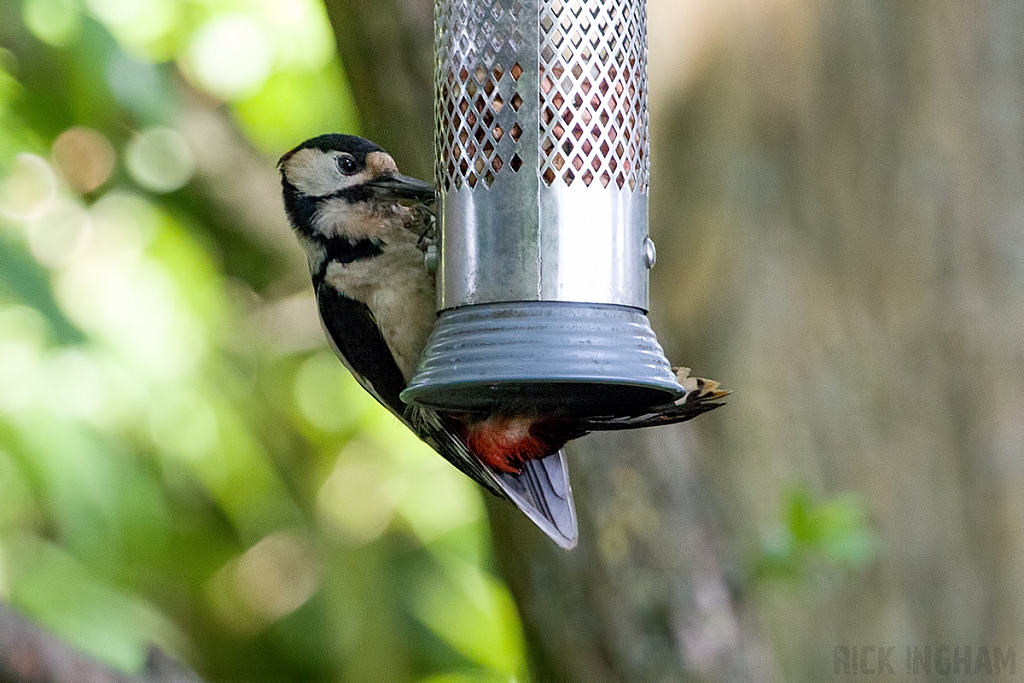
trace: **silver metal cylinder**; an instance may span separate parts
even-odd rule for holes
[[[648,198],[648,141],[645,1],[641,0],[438,0],[436,7],[436,157],[442,244],[439,268],[439,309],[490,302],[541,300],[619,304],[647,310],[648,280],[644,259]]]
[[[608,412],[617,404],[625,411],[678,398],[683,393],[644,314],[648,306],[648,270],[654,263],[654,247],[648,236],[649,141],[648,134],[645,0],[435,0],[435,135],[439,233],[438,292],[439,321],[403,399],[449,409],[492,410],[510,402],[577,413]]]

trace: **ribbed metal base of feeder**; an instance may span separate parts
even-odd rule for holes
[[[553,411],[577,415],[623,415],[680,398],[684,394],[644,313],[640,309],[617,305],[559,302],[508,302],[466,306],[442,311],[416,372],[401,396],[404,401],[451,411]]]

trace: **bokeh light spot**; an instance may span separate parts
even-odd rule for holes
[[[230,99],[254,92],[261,86],[270,74],[273,61],[272,51],[264,30],[254,21],[248,17],[240,15],[220,17],[205,25],[196,35],[188,53],[185,71],[207,92],[223,99]]]
[[[401,502],[399,510],[422,542],[426,543],[452,530],[478,521],[483,516],[483,506],[478,490],[471,481],[438,457],[427,467],[422,467],[416,472],[415,483]]]
[[[29,249],[39,263],[52,268],[59,268],[68,265],[76,254],[80,253],[91,235],[91,218],[89,212],[77,202],[67,199],[60,199],[51,211],[29,222],[27,234]]]
[[[267,536],[243,554],[238,560],[234,570],[235,585],[239,595],[250,609],[268,622],[276,621],[297,609],[311,597],[319,586],[319,571],[313,550],[308,542],[297,533],[279,532]]]
[[[331,352],[323,352],[312,355],[304,361],[295,376],[294,395],[297,407],[302,416],[320,431],[331,433],[352,427],[366,412],[372,400],[358,385],[338,359]]]
[[[138,134],[129,144],[126,153],[126,164],[130,175],[141,186],[152,191],[162,193],[174,191],[185,185],[192,176],[195,166],[194,154],[183,136],[168,128],[152,128]]]
[[[253,142],[269,155],[278,156],[282,150],[294,145],[296,141],[311,137],[325,130],[354,130],[359,128],[357,111],[343,73],[336,63],[315,71],[298,73],[287,71],[277,72],[269,78],[259,92],[253,96],[236,102],[234,111]]]
[[[151,432],[154,442],[160,450],[166,454],[194,462],[200,462],[213,453],[218,443],[218,419],[211,405],[200,396],[190,391],[183,391],[169,398],[159,409],[152,412]]]
[[[47,320],[36,309],[22,305],[9,305],[0,307],[0,340],[6,340],[15,339],[27,342],[37,348],[41,348],[45,343],[48,330]]]
[[[176,27],[179,17],[178,13],[179,3],[174,0],[87,0],[87,4],[92,13],[98,18],[123,42],[132,47],[143,49],[154,47],[157,42],[171,32]],[[156,57],[164,56],[158,53],[151,56]]]
[[[53,356],[47,364],[46,371],[49,379],[47,400],[52,411],[69,417],[96,420],[107,403],[107,394],[104,378],[98,365],[90,355],[78,349],[68,349]]]
[[[103,339],[134,365],[134,369],[152,378],[174,379],[194,370],[207,351],[205,334],[198,320],[183,306],[178,293],[166,270],[148,259],[129,267],[114,258],[75,260],[56,280],[55,292],[59,304],[70,320],[82,329]]]
[[[90,210],[93,232],[89,245],[90,255],[99,258],[113,258],[128,262],[136,261],[153,238],[160,228],[160,217],[156,207],[140,195],[122,191],[114,191],[106,194],[94,203]]]
[[[268,35],[273,40],[278,66],[285,68],[317,69],[329,63],[334,54],[335,47],[333,34],[322,2],[315,0],[263,0],[261,10],[265,24],[274,28]]]
[[[41,362],[39,350],[32,344],[24,340],[8,340],[0,339],[0,413],[17,413],[28,408],[34,404],[38,394],[39,384],[38,380]]]
[[[88,193],[97,189],[110,178],[116,164],[116,152],[107,138],[97,131],[86,127],[76,126],[65,131],[55,140],[52,149],[53,162],[70,187],[80,193]]]
[[[41,216],[49,210],[56,198],[58,187],[56,175],[47,161],[37,155],[29,153],[19,153],[9,173],[0,183],[0,215],[17,220],[29,220]]]
[[[81,17],[78,7],[78,3],[74,0],[24,0],[22,8],[23,19],[26,26],[36,37],[45,42],[56,47],[61,47],[68,44],[72,38],[76,36],[81,23]]]
[[[400,481],[388,477],[384,464],[380,462],[380,453],[362,442],[351,442],[344,449],[335,468],[324,483],[317,496],[317,508],[322,517],[340,532],[344,539],[355,545],[369,543],[382,535],[395,514],[396,506],[404,491]]]

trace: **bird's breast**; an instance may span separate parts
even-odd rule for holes
[[[406,381],[411,378],[436,319],[434,276],[425,268],[422,253],[415,245],[415,239],[411,235],[408,241],[386,244],[380,254],[371,258],[346,263],[330,262],[324,278],[341,293],[366,304],[373,315],[385,341]]]

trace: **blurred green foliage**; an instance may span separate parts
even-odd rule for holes
[[[856,493],[846,493],[821,501],[815,501],[807,486],[795,486],[784,495],[781,523],[766,534],[754,565],[753,576],[754,581],[782,580],[799,582],[814,578],[811,574],[839,567],[857,569],[866,567],[875,556],[879,542],[869,525],[862,496]]]
[[[272,175],[275,156],[313,133],[359,129],[323,9],[316,0],[3,0],[0,14],[0,597],[87,652],[127,671],[138,670],[151,643],[183,659],[211,680],[508,680],[526,673],[521,630],[510,594],[491,572],[488,530],[478,489],[413,437],[356,385],[308,322],[315,314],[305,276],[239,216],[226,216],[214,193],[198,179],[204,150],[180,131],[180,121],[197,102],[232,122]]]

